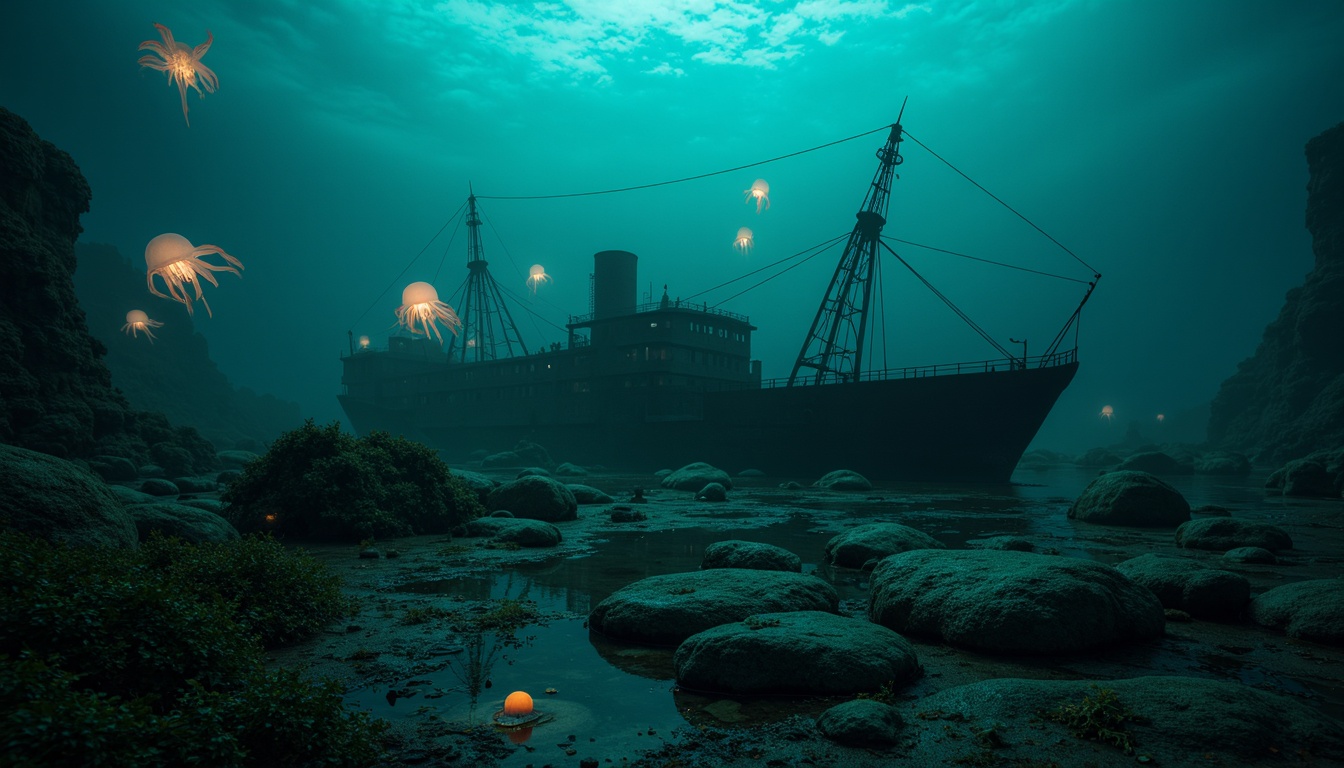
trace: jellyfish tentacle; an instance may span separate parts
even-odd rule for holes
[[[207,29],[207,40],[203,43],[196,46],[191,52],[192,57],[198,60],[205,55],[211,46],[213,41],[213,34]]]

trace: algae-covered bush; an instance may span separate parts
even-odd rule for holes
[[[1113,690],[1092,686],[1093,693],[1084,697],[1080,703],[1065,702],[1055,709],[1045,714],[1047,718],[1065,725],[1077,736],[1110,744],[1128,753],[1132,753],[1134,747],[1131,735],[1126,729],[1126,723],[1141,722],[1142,718],[1123,704]]]
[[[196,547],[163,540],[151,541],[143,551],[98,547],[73,549],[7,530],[0,535],[0,666],[0,738],[6,766],[125,765],[296,766],[365,766],[377,764],[381,726],[361,713],[345,712],[338,685],[311,682],[294,672],[265,670],[255,627],[241,624],[236,614],[243,603],[224,594],[250,574],[256,584],[277,590],[270,610],[304,617],[299,601],[309,598],[291,574],[304,572],[301,566],[279,576],[246,566],[247,560],[275,561],[284,556],[262,540]],[[188,562],[198,553],[205,561],[197,566]]]
[[[376,432],[362,439],[343,433],[338,423],[318,428],[310,419],[304,426],[281,435],[260,459],[252,461],[221,497],[229,506],[224,513],[240,532],[263,530],[300,538],[357,542],[367,537],[390,538],[409,535],[448,532],[452,527],[485,513],[476,496],[427,446]]]

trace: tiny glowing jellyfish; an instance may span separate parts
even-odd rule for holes
[[[758,179],[752,183],[751,189],[745,190],[746,200],[748,203],[754,198],[756,201],[758,215],[762,210],[762,205],[766,209],[770,208],[769,191],[769,185],[764,179]]]
[[[1100,412],[1099,417],[1109,422],[1113,420],[1114,411],[1111,405],[1105,405]]]
[[[443,338],[438,329],[437,321],[441,321],[452,334],[456,335],[462,323],[453,308],[440,300],[434,287],[427,282],[413,282],[403,290],[402,303],[395,311],[399,324],[414,334],[422,333],[428,337],[431,329],[442,345]]]
[[[1156,415],[1156,419],[1159,424],[1163,423],[1165,419],[1165,415],[1160,413]]]
[[[169,27],[155,23],[154,25],[160,32],[163,42],[148,40],[141,43],[137,50],[149,50],[158,55],[162,60],[150,55],[142,56],[138,62],[141,66],[166,72],[170,85],[176,83],[179,89],[184,117],[189,127],[189,122],[186,89],[191,87],[196,89],[200,97],[205,96],[200,87],[212,93],[219,87],[216,74],[201,61],[213,42],[212,34],[207,30],[207,41],[191,50],[184,43],[176,42]]]
[[[136,309],[129,311],[126,315],[126,322],[120,330],[137,338],[139,330],[145,332],[152,345],[155,336],[150,329],[162,327],[163,323],[150,319],[144,311]]]
[[[359,346],[361,350],[367,350],[370,346],[371,342],[369,336],[365,335],[361,335],[359,339]]]
[[[742,227],[738,231],[733,244],[736,249],[744,255],[749,253],[754,246],[754,239],[752,230],[746,227]]]
[[[189,313],[193,314],[193,298],[184,287],[188,285],[194,286],[195,300],[200,300],[205,306],[209,315],[213,316],[208,303],[204,298],[199,278],[203,278],[218,288],[218,283],[212,272],[225,271],[240,275],[243,266],[239,260],[213,245],[194,246],[183,236],[173,233],[166,233],[153,238],[146,247],[147,284],[152,294],[184,303]],[[210,254],[216,254],[222,257],[226,263],[222,265],[210,264],[199,257]],[[163,279],[170,294],[161,293],[156,287],[153,279],[156,274]]]
[[[531,266],[527,280],[527,284],[534,296],[540,284],[553,282],[553,279],[545,271],[543,265],[536,264]]]

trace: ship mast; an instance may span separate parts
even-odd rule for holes
[[[459,317],[464,323],[460,333],[453,341],[449,351],[449,358],[467,362],[477,362],[528,354],[503,298],[498,285],[489,271],[480,236],[481,221],[476,208],[476,195],[469,191],[467,220],[468,234],[467,266],[469,274]]]
[[[892,125],[886,143],[877,153],[880,163],[834,274],[810,328],[788,380],[788,385],[836,381],[857,381],[862,373],[863,352],[872,295],[872,284],[882,229],[885,223],[895,166],[903,162],[899,152],[902,130],[899,120]]]

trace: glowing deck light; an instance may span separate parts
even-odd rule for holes
[[[456,335],[462,323],[453,309],[447,304],[439,300],[437,292],[431,284],[424,282],[415,282],[410,284],[403,290],[402,303],[395,311],[399,324],[414,334],[423,334],[428,336],[431,329],[442,345],[443,341],[436,321],[441,321],[452,334]]]
[[[126,322],[120,330],[134,337],[138,336],[138,331],[144,331],[152,344],[155,337],[150,329],[162,327],[163,323],[150,319],[144,311],[136,309],[128,312],[125,316]]]
[[[202,99],[204,95],[200,87],[212,93],[218,88],[218,79],[214,72],[200,61],[213,42],[212,34],[207,30],[207,41],[191,50],[184,44],[176,41],[168,27],[155,23],[154,25],[160,32],[163,42],[148,40],[141,43],[137,50],[149,50],[158,55],[162,60],[150,55],[142,56],[138,62],[141,66],[166,72],[170,86],[175,83],[179,89],[184,117],[189,127],[188,107],[185,94],[188,87],[195,88]]]
[[[193,314],[192,298],[184,288],[187,284],[195,287],[195,300],[200,300],[212,318],[212,311],[203,296],[199,276],[218,288],[218,282],[212,272],[227,271],[241,276],[243,266],[239,260],[213,245],[194,246],[183,236],[173,233],[166,233],[153,238],[146,247],[145,258],[147,270],[147,284],[152,294],[184,303],[189,313]],[[225,260],[225,265],[216,265],[205,261],[199,257],[215,253]],[[156,274],[163,279],[169,294],[161,293],[156,287],[153,279]]]
[[[535,264],[530,268],[529,275],[526,282],[534,296],[540,284],[553,282],[553,279],[545,271],[543,266],[539,264]]]
[[[1100,418],[1107,420],[1108,422],[1112,421],[1114,413],[1113,407],[1109,405],[1105,405],[1099,414]]]
[[[750,189],[745,190],[746,200],[748,203],[754,198],[756,201],[758,215],[762,210],[762,204],[766,210],[770,207],[769,192],[769,185],[764,179],[757,179],[752,185]]]
[[[367,350],[370,346],[371,342],[369,336],[365,335],[361,335],[359,339],[359,346],[361,350]]]
[[[741,253],[745,255],[749,253],[754,246],[754,239],[752,230],[746,227],[742,227],[738,231],[733,244],[736,249]]]

